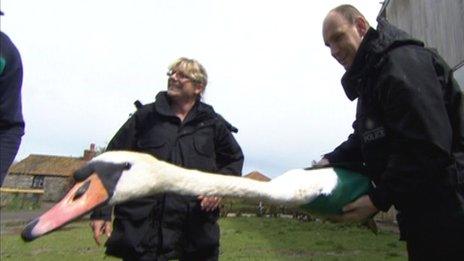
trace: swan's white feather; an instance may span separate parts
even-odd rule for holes
[[[296,169],[288,171],[270,181],[273,187],[272,191],[276,194],[280,194],[279,198],[284,202],[289,201],[295,201],[295,203],[299,205],[311,202],[313,200],[318,196],[323,194],[326,195],[331,193],[336,186],[338,181],[338,177],[331,167],[326,169],[308,170],[300,169]]]
[[[283,203],[289,205],[298,205],[309,203],[321,194],[329,194],[336,187],[338,178],[335,172],[331,169],[304,170],[300,169],[291,170],[269,182],[262,182],[244,178],[234,177],[186,169],[156,159],[146,154],[130,152],[107,152],[95,158],[94,161],[103,161],[117,163],[128,162],[133,166],[128,170],[123,172],[109,203],[113,204],[149,195],[166,192],[171,192],[188,195],[213,195],[260,199],[276,203]]]

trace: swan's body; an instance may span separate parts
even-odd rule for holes
[[[157,159],[147,154],[119,151],[103,153],[95,158],[75,174],[75,178],[83,181],[76,184],[62,201],[43,215],[30,223],[24,230],[22,235],[25,240],[32,240],[39,236],[50,232],[101,205],[105,202],[112,205],[155,194],[166,192],[171,192],[186,195],[226,196],[264,200],[269,202],[287,205],[299,205],[310,210],[316,210],[320,212],[332,212],[324,214],[334,214],[341,211],[343,205],[366,193],[370,187],[368,179],[356,173],[330,168],[311,170],[298,169],[289,171],[269,182],[257,181],[249,179],[203,172],[196,170],[188,170]],[[60,219],[55,216],[63,214],[68,211],[67,218]]]

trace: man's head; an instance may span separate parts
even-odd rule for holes
[[[189,59],[184,57],[181,57],[175,61],[169,66],[167,74],[169,78],[168,81],[168,94],[171,98],[178,99],[188,100],[195,99],[203,93],[207,84],[208,78],[207,73],[204,67],[197,61],[193,59]]]
[[[341,5],[331,10],[327,15],[323,23],[323,37],[325,45],[330,48],[332,56],[347,70],[351,67],[362,40],[370,27],[364,16],[354,7],[350,5]]]

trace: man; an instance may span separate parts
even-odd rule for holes
[[[16,155],[21,142],[21,138],[24,134],[24,122],[22,114],[21,91],[23,73],[23,69],[20,54],[15,46],[7,35],[0,31],[0,186],[2,186],[4,179],[7,174],[8,170]],[[0,15],[4,14],[0,10]]]
[[[323,22],[323,38],[333,57],[347,70],[342,79],[342,84],[346,94],[350,100],[358,99],[357,104],[356,120],[353,124],[354,133],[332,152],[325,155],[316,165],[344,163],[357,163],[372,179],[376,186],[369,194],[344,207],[343,221],[361,221],[373,215],[378,211],[387,211],[393,204],[399,212],[398,219],[402,239],[406,241],[410,260],[464,260],[464,210],[463,187],[464,117],[462,105],[462,93],[450,73],[450,69],[438,55],[424,47],[422,42],[413,39],[381,18],[377,30],[372,29],[362,14],[351,5],[342,5],[330,11]]]
[[[157,94],[155,102],[141,107],[121,128],[109,144],[108,150],[130,150],[148,153],[158,158],[183,167],[213,172],[219,172],[230,175],[240,175],[243,164],[243,154],[231,131],[237,131],[208,105],[200,101],[207,83],[207,74],[203,66],[194,59],[180,58],[171,65],[168,72],[168,91]],[[111,235],[106,243],[106,254],[121,257],[125,260],[165,260],[176,258],[183,260],[218,260],[219,248],[218,206],[221,198],[213,197],[195,197],[164,194],[115,206],[114,232],[111,232],[111,213],[109,209],[93,212],[91,224],[97,244],[102,233]]]

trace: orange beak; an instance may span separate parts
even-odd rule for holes
[[[94,173],[84,180],[84,181],[76,183],[70,190],[63,199],[46,212],[39,217],[29,222],[24,229],[21,235],[24,241],[31,241],[41,236],[51,232],[90,212],[91,211],[104,203],[109,199],[109,195],[99,177]]]

